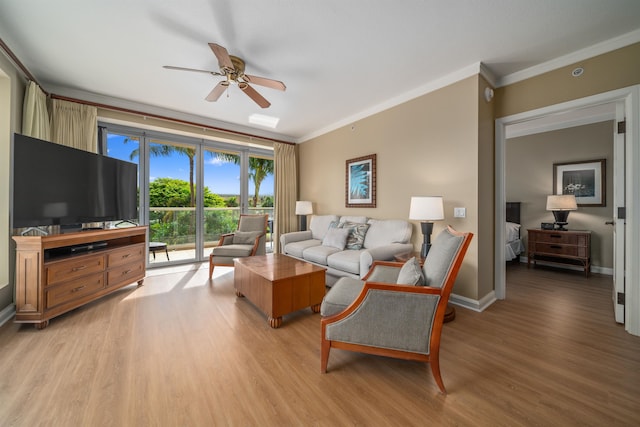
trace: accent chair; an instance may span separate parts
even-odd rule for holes
[[[473,234],[458,232],[449,226],[436,237],[422,267],[415,257],[405,263],[380,261],[375,261],[369,272],[362,280],[346,277],[339,279],[325,296],[321,306],[321,372],[326,373],[330,350],[333,348],[429,363],[435,380],[441,392],[446,394],[439,367],[439,348],[445,313],[450,294]]]
[[[209,278],[211,280],[215,265],[234,266],[233,259],[243,257],[262,255],[266,254],[266,238],[268,215],[261,215],[241,214],[239,219],[237,231],[231,233],[223,234],[220,239],[217,246],[213,248],[209,260]]]

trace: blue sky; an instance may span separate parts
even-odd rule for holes
[[[206,156],[204,170],[205,184],[213,193],[224,195],[232,194],[237,195],[240,191],[240,167],[232,163],[223,162],[210,156]],[[150,181],[162,177],[180,179],[189,182],[189,164],[187,156],[176,153],[166,157],[158,156],[152,156],[150,160]],[[138,159],[131,160],[130,155],[132,151],[138,148],[138,141],[131,141],[124,143],[125,137],[109,133],[108,140],[108,155],[120,159],[137,163]],[[273,175],[268,175],[261,184],[260,191],[261,195],[273,195],[274,182]],[[254,194],[253,184],[249,181],[249,195]]]

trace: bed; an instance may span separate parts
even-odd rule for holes
[[[505,236],[506,240],[505,259],[507,261],[514,261],[519,262],[519,256],[524,250],[524,246],[521,239],[520,226],[520,202],[506,202],[506,213]]]

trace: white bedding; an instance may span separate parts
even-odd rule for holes
[[[518,255],[524,251],[524,246],[520,237],[520,224],[510,222],[506,222],[505,237],[506,235],[506,244],[505,255],[506,261],[510,261],[518,257]]]

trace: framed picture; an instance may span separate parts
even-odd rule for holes
[[[606,159],[597,159],[588,161],[561,163],[554,163],[553,168],[553,194],[560,195],[567,194],[571,194],[575,195],[578,206],[606,206],[606,199],[605,194],[606,184],[605,180],[606,176]]]
[[[366,156],[352,159],[346,161],[346,176],[345,201],[346,207],[376,207],[376,154]]]

